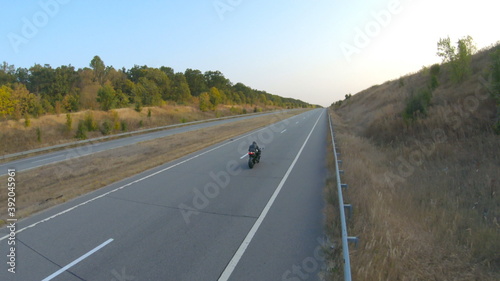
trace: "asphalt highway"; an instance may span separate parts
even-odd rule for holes
[[[0,280],[243,280],[319,280],[317,275],[323,266],[323,190],[326,175],[325,156],[327,147],[328,119],[325,109],[317,109],[281,121],[270,126],[215,145],[93,192],[17,222],[13,233],[8,226],[0,229]],[[264,149],[261,161],[252,169],[248,169],[246,153],[249,144],[255,140]],[[14,264],[10,263],[14,251]],[[10,273],[13,264],[15,273]]]

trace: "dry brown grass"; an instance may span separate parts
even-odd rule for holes
[[[17,121],[13,120],[9,120],[0,122],[0,155],[6,155],[12,153],[77,141],[75,138],[77,126],[79,121],[84,119],[86,114],[91,113],[98,126],[101,126],[106,119],[114,128],[116,121],[118,126],[112,130],[111,134],[122,133],[120,123],[124,121],[127,125],[127,131],[131,131],[187,122],[240,114],[245,110],[250,113],[254,110],[251,106],[230,106],[220,105],[215,111],[207,112],[203,112],[192,106],[185,106],[165,104],[159,107],[143,107],[140,113],[131,108],[125,108],[117,109],[107,112],[96,110],[90,110],[74,113],[70,113],[72,120],[72,129],[68,132],[66,128],[66,114],[52,115],[45,115],[38,118],[31,118],[31,123],[29,127],[25,127],[25,119],[23,118]],[[102,136],[100,130],[86,133],[88,138],[93,138]],[[41,131],[41,142],[38,141],[36,131],[38,127]],[[264,111],[276,109],[275,107],[265,107]],[[148,110],[151,110],[151,117],[148,117]]]
[[[17,183],[17,200],[16,204],[17,210],[17,218],[21,218],[110,184],[114,182],[168,162],[216,143],[220,142],[303,112],[304,111],[293,111],[291,112],[281,113],[234,122],[200,130],[178,134],[133,145],[102,152],[79,158],[37,168],[26,172],[19,172],[16,177]],[[0,197],[0,202],[6,202],[6,192],[1,192]],[[6,217],[6,209],[0,209],[0,217]],[[6,182],[6,177],[0,177],[0,182]]]
[[[430,160],[428,165],[416,166],[414,173],[400,182],[388,183],[385,176],[388,171],[398,174],[398,163],[394,160],[401,155],[410,156],[407,152],[382,150],[367,139],[338,128],[341,124],[337,117],[337,144],[341,149],[343,163],[342,167],[346,172],[341,181],[348,183],[350,187],[344,194],[345,201],[354,205],[354,217],[348,222],[350,235],[357,235],[361,239],[358,249],[351,248],[351,260],[353,280],[498,280],[499,275],[493,263],[499,246],[498,231],[490,215],[488,228],[480,228],[486,223],[481,214],[484,204],[495,208],[494,198],[483,193],[494,187],[480,188],[489,180],[480,177],[468,178],[469,187],[476,186],[464,194],[465,183],[461,181],[469,175],[457,175],[464,172],[464,167],[450,167],[448,171],[455,171],[447,177],[443,177],[447,172],[437,167],[429,168],[437,163]],[[475,212],[470,197],[476,192],[480,193],[479,197],[483,199]],[[447,188],[456,184],[462,184],[462,190],[456,190],[452,196]],[[486,174],[493,175],[495,167],[484,167]],[[443,159],[447,163],[460,163],[455,159]],[[489,146],[485,150],[493,148]]]
[[[326,154],[326,165],[328,168],[329,172],[326,179],[324,191],[325,207],[324,206],[325,229],[325,233],[327,234],[330,244],[330,249],[325,252],[326,269],[323,275],[330,280],[343,280],[343,263],[341,240],[341,230],[339,214],[339,207],[335,169],[335,162],[332,147],[332,142],[330,134],[328,134],[328,148]]]
[[[397,81],[390,81],[355,95],[334,114],[334,122],[337,133],[337,141],[342,153],[343,168],[347,173],[341,179],[351,187],[345,194],[346,202],[353,204],[355,217],[349,222],[349,234],[361,237],[359,248],[351,251],[353,280],[500,280],[500,199],[497,194],[500,184],[500,138],[492,132],[491,127],[495,113],[495,106],[481,80],[487,71],[488,54],[480,53],[473,60],[474,74],[462,84],[455,85],[448,81],[446,71],[442,72],[440,78],[441,85],[435,91],[427,117],[419,119],[412,123],[405,122],[401,115],[407,96],[412,88],[424,87],[427,80],[425,74],[420,72],[405,78],[405,86],[401,87]]]

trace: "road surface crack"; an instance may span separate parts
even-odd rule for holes
[[[33,248],[26,243],[21,240],[17,238],[16,241],[27,247],[27,248],[49,262],[60,268],[61,268],[65,267],[52,260],[43,254]],[[69,270],[64,271],[72,275],[80,280],[85,281],[85,280]]]
[[[115,197],[110,195],[108,195],[105,197],[117,200],[146,205],[158,207],[183,211],[189,211],[190,209],[183,208],[172,206],[165,205],[161,204],[151,203],[134,200],[127,199]],[[241,218],[249,218],[256,219],[259,217],[257,216],[243,215],[239,215],[223,213],[215,212],[200,210],[195,210],[200,213],[213,215],[230,217]]]

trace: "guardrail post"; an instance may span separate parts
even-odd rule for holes
[[[348,210],[348,217],[351,218],[352,214],[352,205],[350,204],[344,204],[344,208]]]
[[[354,243],[356,250],[358,247],[359,239],[358,237],[350,236],[346,239],[348,239],[348,242],[353,243]]]

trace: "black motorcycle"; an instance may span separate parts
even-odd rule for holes
[[[253,168],[255,164],[260,162],[260,152],[258,155],[257,152],[249,151],[248,154],[249,158],[248,163],[249,168],[251,169]]]

